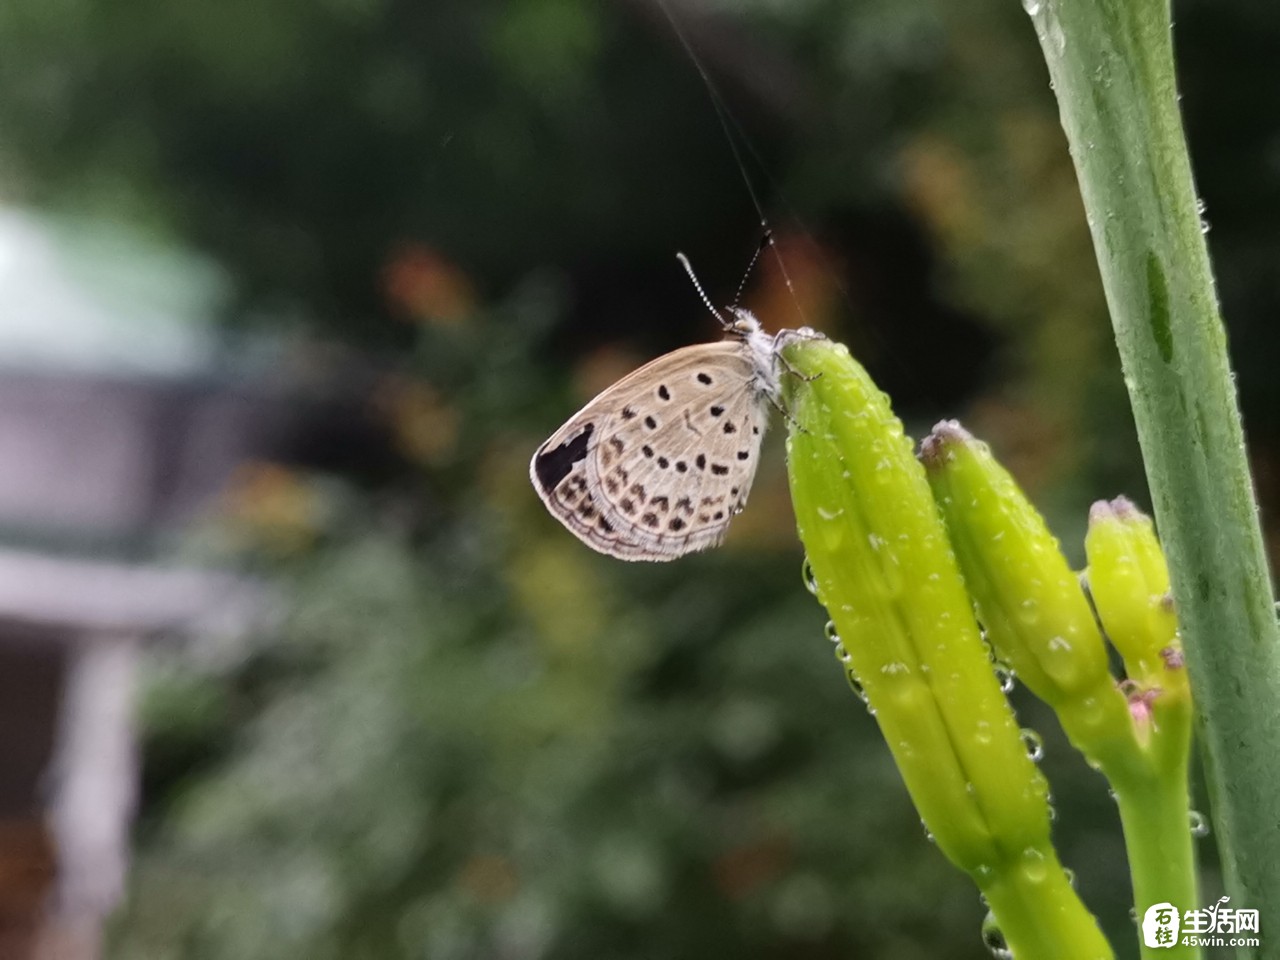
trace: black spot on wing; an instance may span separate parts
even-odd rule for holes
[[[589,440],[594,430],[594,424],[587,424],[581,433],[568,442],[540,454],[535,461],[535,473],[543,491],[549,493],[569,474],[575,464],[585,458]]]

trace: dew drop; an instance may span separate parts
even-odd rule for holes
[[[993,912],[988,912],[982,923],[981,930],[982,940],[988,951],[996,960],[1012,960],[1013,954],[1009,948],[1003,933],[998,924]]]
[[[1025,728],[1020,731],[1020,738],[1026,750],[1028,758],[1034,762],[1038,762],[1042,759],[1044,754],[1043,743],[1041,736],[1035,731],[1029,728]]]
[[[806,589],[815,596],[818,596],[818,586],[816,578],[807,556],[803,562],[802,571],[802,575]]]
[[[835,656],[840,662],[846,664],[850,662],[852,658],[842,643],[835,647]]]
[[[1210,832],[1210,827],[1209,822],[1203,813],[1193,809],[1189,811],[1189,823],[1191,836],[1196,839],[1200,839],[1206,837]]]
[[[839,644],[841,639],[837,631],[836,626],[832,620],[828,620],[824,627],[824,632],[827,639],[834,644]]]
[[[864,688],[854,671],[851,667],[846,669],[845,673],[846,679],[851,689],[854,693],[864,704],[868,704],[869,712],[874,713],[874,710],[870,710],[868,698]]]
[[[1027,880],[1033,883],[1042,883],[1048,875],[1048,869],[1046,857],[1040,850],[1034,847],[1027,847],[1022,853],[1022,871]]]
[[[1076,890],[1077,880],[1075,871],[1070,868],[1064,868],[1064,874],[1069,885]]]
[[[997,661],[993,667],[995,675],[999,683],[1001,691],[1008,695],[1014,688],[1016,675],[1012,667],[1005,662]]]
[[[936,844],[936,839],[933,833],[929,829],[923,818],[920,822],[924,831],[925,837],[928,842],[932,844]]]

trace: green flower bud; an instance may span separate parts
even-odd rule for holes
[[[1190,692],[1172,600],[1168,570],[1151,520],[1124,497],[1109,502],[1099,501],[1091,508],[1085,544],[1089,562],[1088,579],[1096,610],[1111,642],[1123,657],[1127,679],[1123,686],[1141,743],[1152,746],[1153,759],[1177,768],[1189,746],[1191,706]]]
[[[997,652],[1011,662],[1031,690],[1053,707],[1069,739],[1110,780],[1125,834],[1137,905],[1195,899],[1194,856],[1187,826],[1190,707],[1167,600],[1168,575],[1149,523],[1126,503],[1094,506],[1089,536],[1090,582],[1103,623],[1127,660],[1182,683],[1179,695],[1131,678],[1118,687],[1108,669],[1106,649],[1088,600],[1040,515],[986,448],[954,422],[940,423],[922,445],[921,455],[980,618]]]
[[[1009,662],[1029,689],[1055,709],[1070,739],[1096,765],[1105,765],[1109,759],[1127,756],[1133,740],[1133,725],[1126,702],[1109,670],[1106,647],[1084,592],[1043,519],[1006,470],[995,461],[986,445],[976,440],[955,421],[941,422],[921,445],[921,456],[981,621],[997,654]]]
[[[1091,507],[1085,545],[1089,563],[1088,576],[1095,607],[1111,642],[1123,656],[1128,677],[1146,688],[1185,687],[1186,683],[1167,567],[1150,519],[1124,497],[1109,502],[1100,500]]]
[[[815,339],[788,344],[783,354],[796,375],[787,379],[789,421],[788,462],[794,507],[816,594],[829,612],[840,638],[841,656],[860,684],[924,822],[946,856],[973,876],[986,895],[1016,956],[1110,956],[1110,950],[1067,882],[1050,841],[1046,783],[1029,757],[1013,714],[993,673],[959,570],[923,472],[887,400],[843,346]]]

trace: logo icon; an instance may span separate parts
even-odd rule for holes
[[[1259,932],[1259,911],[1255,909],[1234,909],[1227,906],[1231,897],[1223,896],[1212,906],[1204,909],[1181,911],[1171,903],[1165,902],[1152,905],[1145,912],[1142,923],[1143,943],[1150,948],[1170,948],[1177,944],[1185,946],[1258,946],[1260,940],[1256,937],[1246,938],[1232,935]]]
[[[1173,904],[1166,902],[1152,905],[1145,912],[1142,923],[1142,932],[1144,944],[1148,947],[1157,948],[1172,948],[1177,944],[1180,922],[1180,912]]]

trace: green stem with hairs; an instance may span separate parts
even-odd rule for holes
[[[1079,179],[1147,469],[1155,513],[1167,554],[1201,730],[1212,806],[1227,886],[1235,905],[1260,909],[1263,917],[1280,918],[1280,762],[1280,634],[1226,347],[1177,100],[1168,0],[1025,0],[1046,58]],[[1265,938],[1256,956],[1280,958],[1280,937]]]

